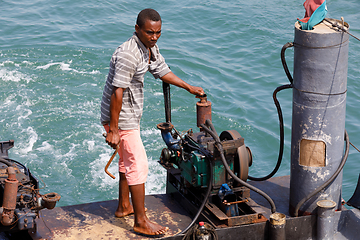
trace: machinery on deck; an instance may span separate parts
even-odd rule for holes
[[[252,154],[249,148],[245,144],[244,138],[235,130],[231,130],[222,132],[219,137],[222,146],[220,150],[214,134],[217,134],[211,122],[211,105],[206,96],[200,96],[200,100],[197,104],[197,125],[200,129],[200,132],[195,132],[191,129],[182,136],[174,127],[170,120],[170,100],[166,99],[168,88],[165,83],[164,89],[166,116],[167,122],[156,125],[161,131],[162,137],[167,146],[162,151],[160,159],[160,164],[167,169],[167,193],[169,193],[182,196],[175,198],[182,201],[182,205],[195,214],[204,205],[203,215],[215,226],[233,226],[257,222],[264,221],[261,209],[250,197],[250,189],[237,181],[227,170],[224,166],[224,159],[226,164],[235,175],[244,182],[248,179],[248,175],[249,167],[252,163]]]
[[[39,182],[24,165],[19,162],[8,158],[8,150],[14,146],[14,140],[8,141],[0,141],[0,220],[0,231],[13,232],[27,230],[34,230],[36,226],[35,220],[38,216],[40,210],[45,208],[50,209],[55,208],[56,202],[60,200],[60,195],[56,193],[49,193],[42,196],[39,192]]]
[[[349,26],[346,22],[333,19],[325,19],[326,21],[317,25],[312,31],[302,30],[299,23],[295,24],[295,42],[285,44],[281,52],[283,66],[290,83],[279,87],[274,91],[273,98],[279,114],[280,130],[280,147],[278,161],[274,170],[267,177],[257,178],[248,176],[249,167],[252,163],[252,154],[239,133],[235,130],[224,131],[218,136],[211,120],[211,104],[204,95],[197,104],[197,122],[200,132],[195,132],[191,129],[183,135],[176,130],[171,122],[170,105],[170,89],[168,85],[163,84],[166,122],[157,125],[167,146],[161,153],[160,162],[167,170],[167,193],[180,194],[179,201],[191,211],[199,210],[194,220],[201,214],[216,227],[240,225],[263,221],[262,209],[250,199],[250,189],[261,194],[270,204],[273,217],[277,214],[274,202],[265,193],[246,183],[247,179],[262,181],[269,179],[275,174],[281,163],[284,144],[283,120],[280,106],[276,98],[278,92],[285,89],[293,89],[293,104],[290,189],[289,214],[294,217],[301,215],[314,215],[318,213],[318,222],[325,225],[317,229],[318,239],[327,239],[328,229],[333,229],[333,225],[323,220],[323,209],[329,211],[342,210],[341,195],[342,170],[349,152],[349,141],[345,126],[345,118],[347,78],[347,62],[349,37],[346,33]],[[290,47],[295,47],[294,56],[294,78],[289,72],[285,59],[285,50]],[[342,31],[333,26],[345,26]],[[281,235],[285,237],[285,231],[282,225]],[[281,214],[285,221],[285,215]]]

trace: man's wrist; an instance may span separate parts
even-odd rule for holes
[[[117,133],[118,132],[118,128],[110,128],[109,131],[109,133]]]

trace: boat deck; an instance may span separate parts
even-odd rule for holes
[[[132,229],[134,217],[132,215],[122,218],[115,218],[114,213],[117,206],[117,200],[104,201],[70,206],[58,207],[51,210],[45,209],[41,211],[41,216],[37,220],[37,233],[31,235],[30,239],[70,239],[91,240],[108,239],[114,240],[143,239],[149,239],[149,237],[135,233]],[[275,203],[278,212],[284,213],[287,216],[286,221],[286,235],[287,239],[316,239],[316,216],[303,216],[295,218],[289,216],[288,206],[289,202],[289,176],[277,177],[261,182],[249,182],[269,195]],[[169,227],[169,231],[165,234],[157,238],[169,240],[181,240],[183,235],[175,235],[186,228],[192,220],[190,214],[169,194],[160,194],[156,195],[147,195],[145,199],[145,204],[148,209],[147,214],[150,219],[162,225]],[[243,239],[266,240],[268,238],[269,223],[267,221],[256,223],[231,227],[218,228],[216,231],[218,235],[219,239],[235,240]],[[360,221],[360,213],[358,209],[350,210],[343,210],[335,213],[338,229],[334,239],[354,239],[350,236],[358,236],[360,232],[357,227]],[[255,192],[251,192],[251,199],[255,201],[263,210],[263,214],[268,220],[271,213],[270,208],[270,204],[261,196]]]
[[[116,218],[113,213],[117,207],[118,200],[112,200],[108,201],[98,202],[62,207],[57,207],[51,210],[41,210],[41,218],[37,220],[38,232],[38,237],[34,237],[35,239],[40,237],[48,239],[72,239],[77,240],[82,239],[87,240],[94,239],[117,239],[121,240],[134,239],[148,239],[148,237],[137,234],[132,230],[134,218],[132,215],[122,218]],[[188,214],[177,202],[168,195],[163,194],[157,195],[146,195],[147,216],[152,220],[162,225],[169,227],[169,231],[161,237],[171,236],[179,232],[187,226],[192,220]]]
[[[41,211],[41,217],[37,221],[38,230],[37,235],[32,236],[34,240],[43,238],[50,239],[119,239],[123,240],[130,239],[148,239],[148,237],[137,234],[132,230],[133,222],[133,216],[129,216],[122,218],[115,218],[114,213],[117,206],[117,200],[112,200],[108,201],[98,202],[62,207],[57,207],[51,210],[46,209]],[[188,212],[183,208],[170,195],[162,194],[157,195],[147,195],[145,201],[148,209],[147,214],[150,219],[162,225],[169,227],[169,231],[161,237],[168,238],[182,231],[192,220]],[[278,211],[288,215],[289,181],[289,176],[273,178],[265,182],[252,182],[250,183],[267,193],[274,201],[277,207]],[[264,198],[255,192],[251,192],[251,198],[263,208],[265,213],[264,215],[267,219],[271,213],[269,204]]]

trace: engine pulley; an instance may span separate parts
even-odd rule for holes
[[[234,172],[241,180],[246,181],[248,177],[249,170],[249,166],[253,165],[252,164],[252,154],[249,148],[245,146],[245,144],[237,148],[234,160]],[[235,130],[229,130],[227,131],[223,131],[220,135],[220,139],[221,141],[230,140],[235,140],[243,137]]]

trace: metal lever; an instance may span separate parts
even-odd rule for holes
[[[111,157],[107,163],[105,167],[105,171],[111,178],[115,179],[116,177],[109,172],[108,169],[108,168],[116,155],[117,154],[119,149],[119,144],[116,148],[116,149]],[[106,139],[107,134],[105,133],[103,135]]]

